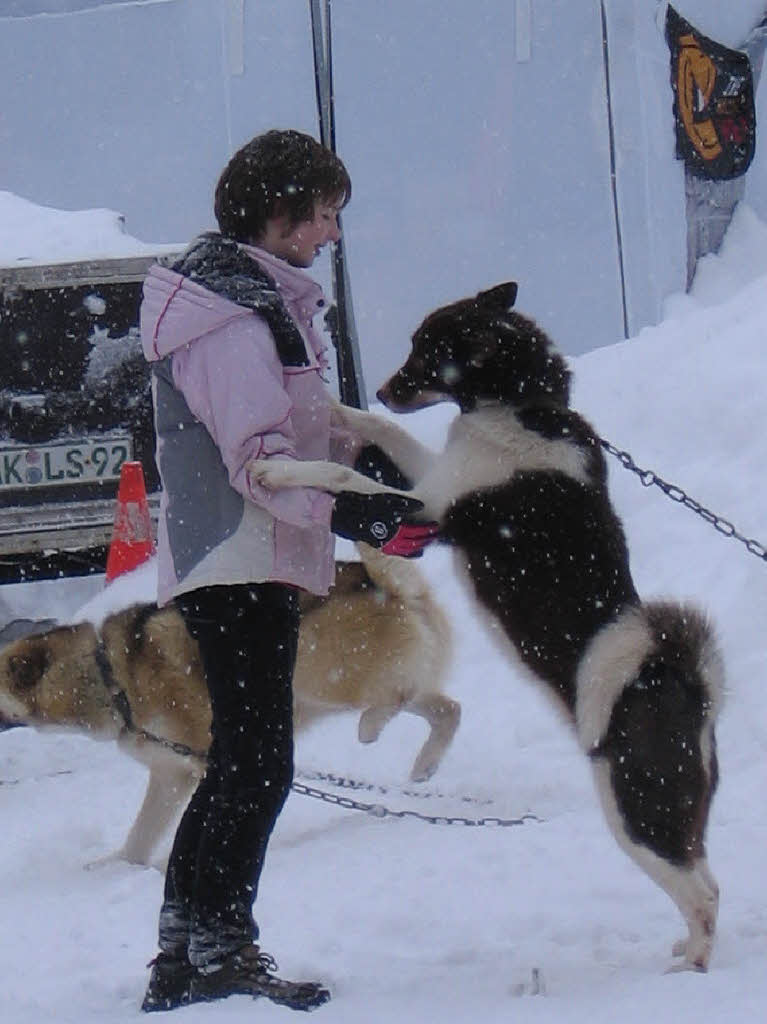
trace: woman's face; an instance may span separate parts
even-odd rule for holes
[[[323,247],[329,242],[339,241],[340,235],[338,217],[340,205],[317,200],[315,203],[313,219],[300,222],[296,225],[290,226],[287,216],[282,215],[268,220],[264,235],[256,244],[263,249],[297,267],[307,268],[311,266]]]

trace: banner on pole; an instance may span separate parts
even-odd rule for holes
[[[666,17],[666,39],[671,52],[671,82],[674,93],[674,110],[676,129],[676,156],[685,162],[687,170],[696,177],[717,180],[733,179],[744,175],[754,157],[756,130],[753,78],[748,56],[741,51],[730,49],[706,37],[684,19],[669,4]]]

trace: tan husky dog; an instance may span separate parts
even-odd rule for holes
[[[91,623],[63,626],[14,640],[0,651],[0,724],[74,728],[97,739],[115,739],[121,749],[149,768],[149,780],[142,806],[117,857],[147,865],[161,838],[186,803],[202,772],[209,739],[210,707],[196,647],[175,607],[138,604],[107,617],[98,631]],[[327,598],[302,595],[302,620],[294,685],[295,726],[298,733],[329,713],[360,710],[358,737],[364,743],[375,741],[388,721],[402,710],[422,717],[430,730],[411,770],[411,779],[422,782],[435,772],[459,725],[460,706],[441,692],[451,654],[451,627],[418,569],[411,563],[360,544],[360,562],[338,562],[336,585]]]

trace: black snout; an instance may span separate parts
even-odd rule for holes
[[[423,388],[413,379],[406,366],[397,371],[378,391],[377,396],[378,400],[393,412],[398,413],[410,412],[421,407],[422,403]]]

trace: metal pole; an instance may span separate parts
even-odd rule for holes
[[[617,176],[616,151],[613,118],[606,10],[604,0],[600,1],[606,96],[607,115],[609,139],[610,167],[613,209],[615,225],[622,312],[624,337],[629,338],[629,321],[627,305],[625,265],[617,185]]]
[[[357,332],[354,317],[349,276],[342,233],[341,238],[332,247],[331,269],[334,304],[328,314],[327,321],[335,345],[340,396],[342,403],[366,410],[367,405]],[[332,57],[331,18],[330,0],[324,0],[321,8],[320,0],[310,0],[310,6],[314,59],[316,93],[321,143],[333,152],[336,153]]]

